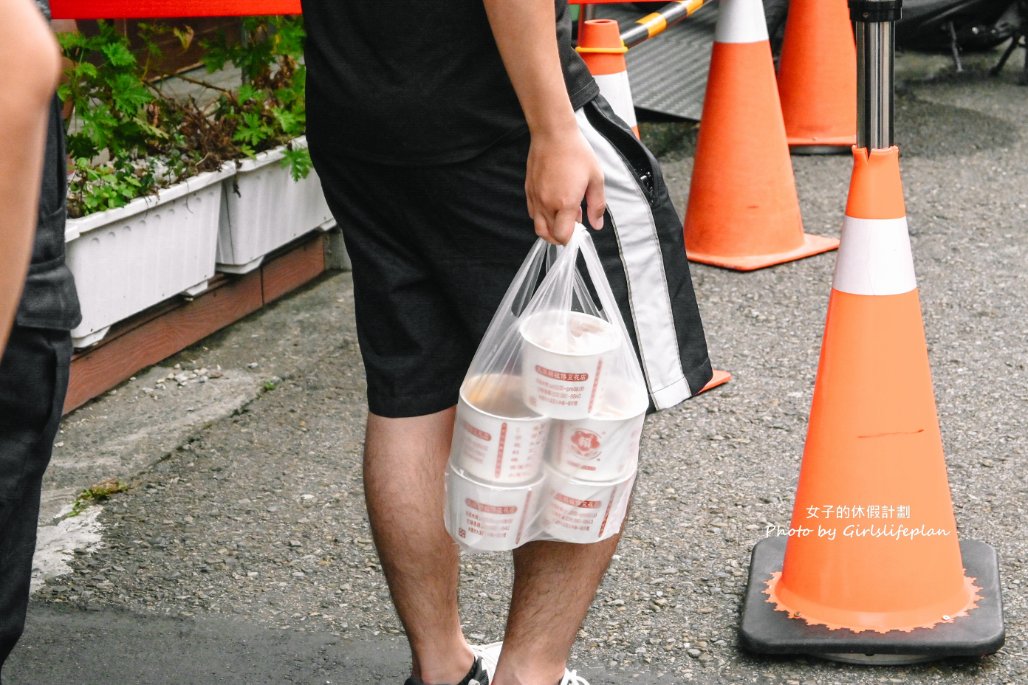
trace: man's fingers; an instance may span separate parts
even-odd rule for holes
[[[568,209],[559,211],[554,218],[550,230],[553,237],[559,244],[566,244],[573,235],[576,216],[580,209]]]
[[[537,236],[552,244],[557,244],[551,232],[551,228],[550,224],[542,214],[538,214],[533,217],[534,221],[535,232]]]

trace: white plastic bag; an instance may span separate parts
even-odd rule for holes
[[[640,436],[649,398],[636,355],[587,229],[578,224],[567,246],[552,246],[537,240],[513,281],[488,328],[460,389],[447,476],[446,529],[468,551],[510,550],[532,540],[559,540],[578,543],[593,543],[616,535],[624,521],[637,468]]]

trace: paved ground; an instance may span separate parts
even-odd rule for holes
[[[572,656],[595,685],[632,682],[703,683],[1022,683],[1028,678],[1024,503],[1028,485],[1024,464],[1028,398],[1025,376],[1028,309],[1024,273],[1028,258],[1028,89],[1014,85],[1013,69],[996,81],[972,74],[915,81],[940,63],[902,57],[897,122],[913,247],[956,514],[962,538],[988,541],[1000,554],[1008,638],[1003,650],[990,658],[872,669],[801,658],[755,658],[739,650],[736,633],[751,549],[770,524],[787,524],[796,483],[834,258],[828,255],[749,274],[693,267],[714,363],[736,376],[730,385],[651,418],[644,435],[645,462],[628,531]],[[407,670],[403,644],[372,549],[363,508],[358,466],[363,431],[363,381],[354,333],[348,274],[340,272],[169,360],[67,418],[49,477],[39,577],[27,633],[5,673],[10,684],[117,683],[400,683]],[[808,232],[837,235],[851,168],[847,157],[796,157],[793,164]],[[495,640],[501,632],[510,571],[503,554],[466,558],[463,569],[466,630],[475,641]],[[676,200],[685,205],[696,130],[689,125],[649,127],[647,137],[660,149]],[[73,518],[60,518],[82,488],[114,477],[129,488]]]

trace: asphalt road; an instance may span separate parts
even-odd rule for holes
[[[573,652],[573,663],[596,685],[632,682],[809,684],[946,683],[1017,684],[1028,681],[1025,524],[1028,297],[1024,274],[1028,259],[1028,89],[1016,85],[1012,68],[992,81],[979,72],[921,80],[931,63],[899,60],[906,79],[897,98],[897,129],[915,262],[956,517],[961,537],[989,542],[1000,554],[1007,643],[995,656],[898,667],[859,667],[800,657],[755,657],[738,648],[737,629],[751,550],[769,525],[789,523],[834,262],[830,254],[748,274],[692,267],[713,361],[735,375],[730,384],[649,419],[644,435],[641,474],[628,530]],[[216,683],[400,683],[408,671],[403,643],[371,545],[362,503],[359,469],[364,413],[363,380],[353,325],[349,275],[340,272],[208,339],[68,417],[47,483],[46,539],[27,632],[4,674],[10,685]],[[462,590],[466,631],[477,642],[500,638],[511,571],[504,554],[465,557]],[[808,233],[838,235],[850,173],[849,157],[794,157],[798,191]],[[663,161],[669,186],[684,209],[695,140],[695,127],[683,124],[643,127]],[[80,489],[105,478],[119,478],[130,487],[71,520],[57,516]]]

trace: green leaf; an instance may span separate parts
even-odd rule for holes
[[[294,181],[299,181],[308,176],[313,167],[313,165],[308,148],[294,148],[286,151],[284,156],[280,163],[284,166],[290,168],[290,174]]]
[[[136,78],[128,74],[118,74],[111,82],[111,97],[117,110],[128,116],[135,116],[142,107],[155,99],[153,94],[145,87],[139,84]]]
[[[70,32],[66,33],[57,33],[56,36],[58,43],[66,56],[70,56],[70,52],[80,49],[87,43],[88,39],[85,35],[77,32]]]
[[[264,91],[262,91],[249,84],[243,84],[239,89],[237,96],[240,104],[247,104],[254,101],[260,101],[264,99]]]
[[[296,114],[290,111],[280,108],[273,108],[271,112],[278,125],[280,130],[285,133],[292,133],[296,131],[300,122],[300,117]]]
[[[136,65],[136,59],[125,43],[119,42],[104,45],[101,51],[107,58],[109,62],[112,66],[121,67]]]
[[[72,67],[71,76],[76,79],[95,79],[98,75],[98,70],[94,64],[87,62],[79,62]]]

